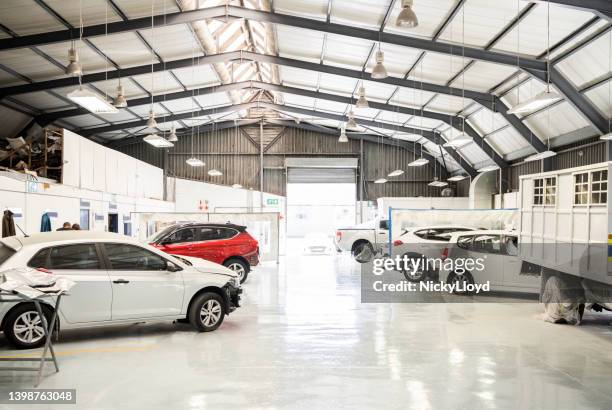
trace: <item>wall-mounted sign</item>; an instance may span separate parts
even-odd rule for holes
[[[109,209],[112,210],[117,210],[117,204],[111,203],[109,205]]]
[[[266,204],[269,205],[278,205],[279,201],[277,198],[269,198],[266,200]]]
[[[104,221],[104,219],[105,219],[103,214],[98,214],[97,212],[94,216],[95,221]]]
[[[27,181],[26,184],[26,188],[28,193],[37,193],[38,191],[38,183],[34,181]]]
[[[80,201],[80,207],[83,208],[90,208],[90,203],[89,201],[81,200]]]

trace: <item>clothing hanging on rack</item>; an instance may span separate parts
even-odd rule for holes
[[[8,209],[4,211],[4,215],[2,221],[2,238],[16,235],[15,229],[15,225],[13,217],[13,212]]]
[[[47,213],[44,213],[42,216],[41,223],[40,232],[48,232],[52,231],[50,218]]]

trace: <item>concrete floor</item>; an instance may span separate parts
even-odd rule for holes
[[[368,409],[372,408],[411,409],[449,408],[458,409],[500,408],[513,409],[612,408],[610,381],[612,374],[612,315],[587,314],[581,327],[554,325],[540,321],[540,308],[536,303],[472,304],[360,304],[359,269],[348,255],[302,256],[296,254],[285,257],[280,264],[257,268],[245,285],[244,307],[231,315],[216,333],[196,334],[188,325],[148,324],[62,332],[62,341],[57,346],[61,371],[45,378],[40,388],[76,388],[78,408],[216,409],[225,408],[271,409],[290,408]],[[28,374],[0,372],[0,388],[31,388],[34,377]],[[0,335],[0,356],[24,354],[10,349]]]

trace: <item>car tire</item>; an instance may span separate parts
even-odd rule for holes
[[[351,252],[353,259],[359,263],[366,263],[371,261],[374,257],[374,248],[371,242],[363,241],[353,245]]]
[[[33,303],[23,303],[18,305],[14,308],[5,316],[4,321],[3,330],[6,337],[11,344],[18,349],[30,349],[42,346],[45,342],[44,332],[40,323],[38,313]],[[52,317],[52,310],[44,305],[40,306],[48,324]],[[24,330],[24,326],[30,328]],[[17,329],[23,329],[21,332]]]
[[[191,304],[188,317],[191,324],[198,332],[208,332],[216,330],[222,323],[225,315],[224,300],[219,294],[212,292],[206,292],[196,297],[192,304]]]
[[[448,277],[446,282],[450,284],[460,282],[465,282],[469,284],[474,284],[474,280],[472,276],[469,272],[464,272],[464,273],[460,275],[454,272],[452,272]],[[464,292],[453,292],[454,294],[461,295],[468,295],[472,292],[466,291],[462,291]]]
[[[248,265],[243,261],[239,259],[235,258],[231,258],[223,263],[223,265],[237,273],[238,273],[240,282],[242,284],[247,280],[249,269]]]
[[[402,270],[402,273],[408,282],[418,283],[426,279],[430,276],[430,272],[424,269],[423,269],[415,275],[410,275],[407,270]],[[402,258],[406,257],[409,260],[417,259],[421,259],[423,255],[415,254],[404,254]]]

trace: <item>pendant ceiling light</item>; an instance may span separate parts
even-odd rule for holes
[[[208,171],[208,175],[211,176],[222,176],[223,174],[222,172],[216,169],[212,169]]]
[[[371,76],[374,79],[384,79],[388,77],[387,71],[384,65],[384,52],[380,48],[380,42],[379,44],[379,48],[376,54],[376,63],[372,71]]]
[[[388,177],[394,177],[399,176],[405,173],[404,172],[404,171],[400,169],[396,169],[398,170],[393,171],[388,174]]]
[[[178,138],[176,134],[176,130],[174,124],[171,129],[169,137],[168,136],[168,141],[173,142],[177,142],[178,140]]]
[[[192,157],[188,159],[187,158],[186,163],[189,165],[193,167],[200,167],[205,166],[205,163],[199,159],[194,157]]]
[[[532,155],[528,157],[523,161],[528,162],[541,160],[552,157],[557,155],[555,151],[547,150],[542,152]]]
[[[495,171],[499,169],[499,166],[495,165],[491,165],[487,166],[477,169],[477,172],[481,173],[486,172]]]
[[[465,175],[455,175],[457,176],[453,176],[447,179],[447,181],[453,182],[457,182],[465,179],[468,177]]]
[[[341,129],[341,132],[338,141],[340,143],[344,143],[348,142],[348,138],[346,134],[345,126],[343,125]]]
[[[346,124],[346,129],[353,130],[359,129],[358,128],[358,126],[356,122],[354,117],[354,113],[352,109],[347,113],[348,120]]]
[[[119,84],[117,88],[117,96],[115,97],[113,105],[117,108],[124,108],[128,106],[127,100],[126,99],[124,95],[124,91],[123,87],[119,81]]]
[[[369,108],[369,104],[366,98],[366,93],[365,88],[362,83],[358,91],[358,99],[355,105],[357,109],[358,108]]]
[[[81,85],[77,90],[73,91],[67,95],[67,98],[84,108],[93,113],[105,114],[116,113],[117,109],[102,96],[91,91],[83,89]]]
[[[387,182],[387,179],[383,178],[380,178],[376,180],[373,182],[376,184],[383,184]]]
[[[460,148],[474,141],[473,140],[473,139],[468,136],[467,135],[462,133],[456,137],[453,138],[442,145],[445,147]]]
[[[413,28],[417,27],[419,23],[417,17],[415,13],[412,9],[413,4],[413,0],[402,0],[401,5],[402,9],[398,16],[397,15],[396,24],[398,26],[408,28]]]
[[[429,162],[429,160],[425,158],[421,158],[417,159],[408,164],[408,166],[412,167],[423,166],[428,164]]]
[[[508,113],[513,114],[525,114],[533,112],[546,107],[562,98],[557,92],[551,91],[550,86],[550,69],[551,71],[550,62],[550,3],[548,0],[547,5],[548,8],[547,13],[547,57],[546,61],[547,65],[546,76],[546,90],[527,100],[522,103],[520,103],[508,110]],[[517,95],[518,93],[518,87],[517,89]]]
[[[612,132],[610,132],[606,134],[601,136],[600,139],[603,140],[612,140]]]
[[[151,109],[149,113],[149,116],[146,124],[148,128],[153,128],[157,127],[157,123],[155,118],[155,114],[152,109]]]
[[[233,183],[232,188],[236,189],[240,189],[244,187],[240,184],[234,184]]]
[[[439,177],[435,177],[433,181],[428,184],[429,186],[436,187],[444,187],[448,185],[448,183],[443,181],[441,181],[437,178]]]
[[[170,142],[163,137],[158,135],[159,134],[150,134],[143,138],[143,142],[144,141],[157,148],[170,148],[174,146],[174,144]]]
[[[66,68],[65,73],[71,76],[78,76],[82,75],[82,67],[79,61],[78,53],[73,44],[69,50],[68,55],[69,63]]]

